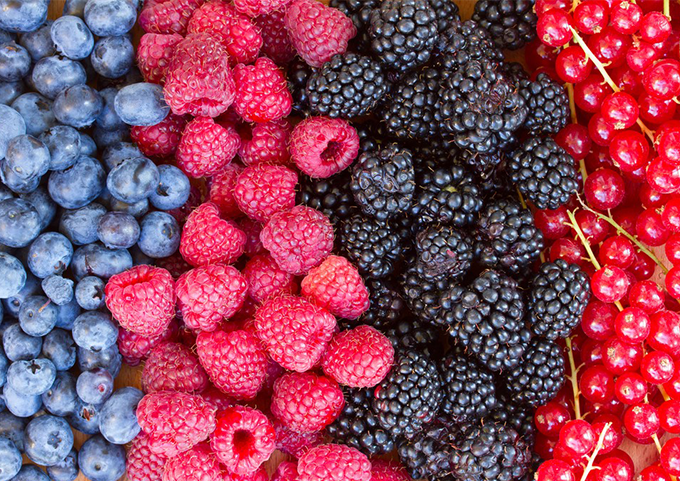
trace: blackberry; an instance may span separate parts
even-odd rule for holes
[[[387,68],[399,72],[404,72],[424,64],[429,60],[437,38],[437,16],[428,0],[383,0],[377,8],[373,9],[370,15],[369,35],[371,39],[371,48],[375,56],[381,60]]]
[[[572,195],[576,193],[578,188],[577,175],[574,158],[549,137],[529,137],[512,155],[508,162],[508,169],[512,180],[522,194],[539,209],[555,209],[567,203]]]
[[[523,208],[515,200],[501,199],[490,202],[481,213],[475,233],[476,241],[475,251],[478,260],[484,267],[501,268],[511,273],[518,274],[524,270],[534,261],[538,258],[544,245],[542,232],[535,225],[533,215],[529,209]]]
[[[494,177],[496,169],[505,159],[504,153],[500,150],[487,153],[480,153],[465,149],[458,152],[455,160],[469,167],[469,169],[483,179]]]
[[[402,281],[402,287],[404,295],[404,299],[412,313],[422,321],[438,326],[447,327],[453,322],[452,313],[454,305],[459,299],[461,288],[454,280],[445,275],[432,277],[426,276],[416,267],[411,267],[405,271]]]
[[[313,179],[303,174],[299,174],[299,190],[297,194],[297,203],[302,204],[316,209],[327,215],[333,224],[338,224],[341,220],[349,217],[352,212],[354,203],[352,194],[349,190],[349,185],[351,178],[349,171],[345,170],[325,179]]]
[[[364,123],[362,124],[353,124],[353,126],[356,130],[360,140],[360,153],[377,151],[383,143],[383,137],[382,132],[376,132],[374,124],[368,125]]]
[[[349,52],[335,55],[319,69],[312,73],[308,78],[306,86],[306,95],[312,113],[332,117],[351,118],[364,115],[371,111],[386,93],[388,88],[387,81],[383,73],[380,63],[368,57]]]
[[[306,91],[307,82],[314,69],[308,65],[297,56],[289,65],[287,72],[288,87],[293,99],[293,111],[299,115],[305,115],[309,113],[309,104]]]
[[[371,405],[373,398],[372,389],[345,389],[345,405],[339,416],[327,429],[329,436],[335,440],[359,450],[370,456],[384,454],[393,450],[395,446],[394,441],[389,433],[380,427],[377,416],[371,410]]]
[[[358,320],[352,321],[352,325],[356,325],[367,324],[381,330],[386,329],[393,325],[405,316],[407,312],[406,304],[399,291],[390,280],[376,279],[367,279],[366,286],[369,293],[370,307]]]
[[[396,352],[400,352],[414,349],[423,352],[432,359],[436,359],[440,358],[444,347],[441,341],[441,334],[439,330],[433,326],[428,324],[422,323],[414,319],[402,319],[394,324],[392,328],[388,329],[385,333],[390,340]]]
[[[473,245],[469,237],[457,228],[447,225],[436,224],[425,228],[417,235],[416,240],[417,263],[419,270],[428,276],[438,276],[444,274],[452,278],[458,278],[466,274],[470,267],[473,256]]]
[[[458,20],[451,23],[449,27],[442,32],[436,44],[436,51],[437,55],[436,62],[437,69],[443,72],[450,72],[458,69],[474,60],[482,60],[489,61],[494,64],[500,64],[503,60],[503,53],[495,44],[488,31],[473,21],[462,21]]]
[[[455,422],[468,422],[477,420],[489,414],[497,404],[493,374],[473,360],[461,355],[450,354],[438,365],[444,388],[444,395],[441,410]]]
[[[353,50],[362,53],[370,53],[370,38],[368,32],[371,11],[379,4],[379,0],[331,0],[328,5],[341,11],[350,18],[357,29],[357,34],[350,42]]]
[[[442,417],[425,426],[421,432],[417,433],[413,439],[402,441],[398,447],[399,458],[412,479],[425,479],[443,481],[453,481],[451,473],[458,460],[457,452],[455,448],[456,440],[459,430],[450,420]]]
[[[415,188],[415,177],[411,151],[393,143],[388,145],[377,151],[363,153],[353,166],[350,187],[356,203],[365,214],[374,217],[379,220],[385,220],[407,210],[410,205]]]
[[[509,400],[507,394],[501,391],[498,396],[498,402],[496,407],[487,418],[495,422],[503,424],[513,429],[532,447],[534,443],[536,430],[534,421],[535,409],[532,407],[515,403]]]
[[[535,39],[536,35],[537,16],[534,10],[535,0],[477,0],[472,19],[488,30],[498,46],[505,49],[516,50]]]
[[[504,62],[501,66],[506,73],[513,82],[514,83],[519,85],[520,81],[527,80],[530,78],[523,65],[517,62]]]
[[[422,429],[423,425],[433,420],[437,414],[442,400],[442,383],[436,365],[427,355],[416,350],[408,350],[397,355],[394,365],[386,378],[374,390],[373,411],[377,414],[380,425],[395,438],[411,438]]]
[[[451,26],[453,22],[460,21],[459,7],[451,0],[428,0],[429,4],[436,14],[437,20],[437,31],[441,33]]]
[[[588,277],[577,264],[568,264],[564,259],[558,259],[553,262],[542,264],[530,284],[527,301],[527,320],[535,334],[551,340],[568,337],[572,331],[580,322],[584,310],[590,299],[590,289]]]
[[[356,214],[342,221],[340,231],[340,243],[347,256],[365,277],[372,278],[382,278],[392,275],[395,270],[395,266],[403,255],[402,240],[398,233],[391,228],[388,221],[382,221],[362,215]]]
[[[536,407],[544,404],[555,397],[563,385],[565,372],[562,348],[552,341],[537,337],[533,339],[526,351],[520,364],[509,371],[506,380],[506,387],[510,394],[511,400],[517,403]]]
[[[528,111],[523,127],[534,135],[545,133],[550,134],[556,134],[568,123],[570,115],[569,100],[568,95],[564,87],[544,73],[540,73],[534,82],[528,79],[521,80],[519,84],[520,95],[524,98]]]

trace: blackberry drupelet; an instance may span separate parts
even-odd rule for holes
[[[436,52],[437,56],[435,62],[437,69],[443,72],[450,72],[458,69],[473,60],[485,60],[495,64],[500,64],[504,57],[502,52],[494,43],[488,31],[473,21],[464,21],[456,20],[446,29],[442,32],[436,44]]]
[[[538,337],[532,340],[524,355],[521,363],[509,371],[506,380],[506,387],[510,394],[510,399],[514,402],[534,407],[544,404],[554,398],[563,385],[565,372],[562,348],[554,342]]]
[[[527,320],[533,332],[537,335],[551,340],[568,337],[574,328],[580,323],[583,312],[589,301],[591,293],[588,276],[578,265],[568,263],[562,259],[558,259],[554,262],[542,264],[530,284],[527,300]]]
[[[385,333],[390,340],[396,352],[401,352],[413,349],[423,352],[432,359],[436,359],[440,358],[444,347],[442,341],[441,331],[435,327],[412,318],[406,318],[397,322],[389,329]]]
[[[373,398],[372,389],[349,389],[345,390],[345,405],[339,416],[327,429],[328,434],[335,440],[359,450],[370,456],[384,454],[393,450],[395,446],[394,441],[389,433],[380,427],[377,416],[371,411],[371,405]]]
[[[433,277],[424,275],[416,265],[405,271],[402,278],[402,288],[407,306],[415,316],[423,322],[446,328],[453,322],[453,310],[455,303],[459,301],[462,289],[455,280],[443,275]]]
[[[473,257],[473,244],[470,238],[460,230],[448,225],[434,224],[423,229],[416,237],[417,266],[424,275],[431,277],[442,275],[446,275],[451,278],[459,278],[466,274],[470,268]]]
[[[452,23],[460,20],[459,7],[451,0],[428,0],[429,4],[436,14],[437,20],[437,29],[440,33],[451,27]]]
[[[501,392],[498,396],[497,407],[486,417],[496,423],[500,423],[513,429],[523,438],[528,445],[533,447],[535,440],[535,436],[536,430],[534,421],[535,409],[532,407],[515,403],[508,400],[507,394]]]
[[[312,73],[308,78],[306,86],[306,94],[310,109],[315,114],[348,119],[364,115],[370,112],[384,96],[388,89],[388,83],[380,63],[368,57],[349,52],[334,56],[319,69]]]
[[[293,99],[293,112],[299,115],[305,115],[309,113],[309,104],[306,91],[306,87],[308,79],[311,75],[314,69],[308,65],[297,56],[289,65],[287,72],[288,87]]]
[[[444,388],[444,394],[441,411],[457,423],[474,421],[486,416],[496,407],[497,401],[495,391],[494,378],[491,372],[473,360],[461,355],[450,354],[438,365]]]
[[[355,321],[351,321],[351,325],[355,326],[365,324],[370,325],[380,330],[384,330],[395,324],[408,313],[405,302],[398,288],[388,279],[366,279],[366,286],[369,293],[370,307],[364,314]],[[343,320],[345,322],[350,323],[350,321]]]
[[[366,54],[370,53],[370,38],[368,33],[371,11],[380,3],[379,0],[330,0],[329,6],[337,9],[341,11],[350,18],[357,29],[357,34],[350,42],[351,50]]]
[[[371,49],[375,56],[382,61],[386,68],[399,72],[404,72],[424,64],[429,60],[437,38],[437,16],[428,0],[383,0],[377,8],[373,9],[370,15],[369,35],[371,39]]]
[[[477,0],[472,19],[488,30],[496,43],[500,48],[516,50],[533,40],[536,36],[537,15],[534,11],[535,0]]]
[[[355,214],[341,222],[339,235],[342,248],[349,259],[359,270],[364,277],[371,278],[384,278],[395,273],[395,266],[401,259],[403,254],[402,239],[398,232],[391,228],[389,221],[382,221],[359,214]]]
[[[466,165],[473,172],[482,179],[488,179],[493,177],[497,168],[505,160],[505,156],[504,152],[499,150],[487,153],[480,153],[465,149],[458,152],[456,156],[456,161]]]
[[[544,73],[540,73],[534,81],[523,79],[519,82],[519,94],[524,98],[528,111],[523,127],[533,135],[537,135],[542,133],[555,134],[565,127],[570,118],[569,97],[564,87]]]
[[[378,150],[383,143],[383,136],[381,131],[377,131],[374,127],[375,123],[369,123],[372,125],[354,123],[353,126],[356,130],[360,140],[360,153],[369,152]]]
[[[529,75],[525,70],[523,65],[517,62],[504,62],[501,66],[506,73],[512,81],[514,83],[518,85],[523,80],[529,80]]]
[[[406,211],[410,206],[415,188],[415,178],[412,155],[410,151],[396,144],[392,143],[377,151],[363,153],[353,166],[350,186],[355,202],[365,214],[384,221]]]
[[[423,425],[433,420],[437,414],[442,400],[442,382],[435,363],[425,354],[416,350],[408,350],[397,355],[395,363],[387,377],[374,390],[373,411],[377,414],[380,425],[395,438],[411,438],[422,429]]]
[[[513,152],[508,162],[508,168],[512,181],[516,184],[519,191],[539,209],[555,209],[567,203],[572,195],[577,192],[578,186],[576,168],[574,158],[549,137],[530,137],[518,149]]]
[[[443,481],[454,481],[450,474],[458,461],[457,452],[455,448],[456,438],[460,429],[447,418],[441,417],[430,423],[425,425],[422,431],[415,435],[414,439],[402,441],[398,447],[399,459],[407,470],[409,475],[413,479],[423,479]]]
[[[313,179],[303,174],[299,174],[299,183],[300,189],[297,194],[297,203],[306,205],[322,212],[329,217],[332,223],[337,224],[343,219],[348,218],[352,212],[352,208],[354,204],[353,196],[349,190],[349,185],[351,178],[349,171],[345,170],[325,179]]]

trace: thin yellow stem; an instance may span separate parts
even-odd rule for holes
[[[519,187],[516,186],[516,191],[520,202],[523,208],[527,209],[527,205],[520,190],[519,191]]]
[[[575,363],[572,345],[572,338],[568,337],[565,341],[568,352],[568,356],[570,367],[571,374],[570,377],[572,388],[574,400],[574,410],[576,419],[582,419],[580,407],[580,392],[577,377],[578,369],[575,365]]]
[[[603,447],[607,432],[611,427],[613,423],[606,423],[600,435],[597,444],[594,450],[590,456],[588,456],[588,463],[585,468],[581,477],[581,481],[586,481],[590,473],[593,469],[593,465],[596,458],[599,452]]]
[[[670,0],[664,0],[663,11],[665,16],[670,20]]]
[[[668,394],[663,386],[664,385],[657,385],[657,387],[665,401],[667,401],[671,400],[671,398]]]
[[[658,452],[660,453],[662,448],[662,446],[658,437],[656,433],[652,435],[652,438],[656,447]]]
[[[585,162],[585,159],[581,159],[579,162],[579,167],[582,177],[582,179],[584,183],[588,176],[587,170]]]
[[[566,83],[565,86],[568,94],[570,111],[571,115],[571,122],[574,124],[578,124],[578,121],[574,96],[574,87],[572,83]]]

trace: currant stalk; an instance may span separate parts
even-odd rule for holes
[[[587,455],[588,462],[585,468],[580,481],[586,481],[590,472],[594,469],[598,469],[593,466],[595,459],[602,448],[603,448],[607,432],[611,427],[613,423],[606,423],[601,432],[594,450],[588,457]]]
[[[570,367],[570,374],[569,378],[571,382],[574,400],[574,404],[573,406],[576,419],[582,419],[580,407],[580,390],[578,384],[578,373],[580,366],[576,368],[572,345],[572,338],[568,337],[565,341],[568,352],[568,356]]]

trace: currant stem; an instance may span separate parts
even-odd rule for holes
[[[578,121],[576,109],[574,95],[574,85],[571,83],[566,83],[565,86],[568,94],[570,111],[571,115],[571,124],[578,124]]]
[[[658,452],[660,453],[662,448],[662,446],[658,437],[656,433],[651,436],[653,440]]]
[[[657,385],[659,391],[664,399],[664,401],[668,401],[672,399],[671,398],[668,394],[663,386],[664,385]]]
[[[663,9],[664,14],[670,21],[670,0],[664,0]]]
[[[593,465],[596,457],[604,444],[605,438],[608,431],[611,427],[613,423],[606,423],[598,439],[598,441],[594,450],[590,456],[588,456],[588,463],[585,468],[580,481],[585,481],[590,473],[593,469]]]
[[[527,205],[520,190],[519,191],[519,187],[516,186],[516,191],[520,202],[523,208],[526,209],[527,207]]]
[[[574,410],[576,419],[582,419],[580,407],[580,393],[579,389],[577,376],[578,372],[578,368],[576,368],[575,363],[573,352],[572,343],[572,338],[568,337],[565,341],[568,352],[568,355],[571,373],[570,378],[572,386],[573,395],[574,399]]]

